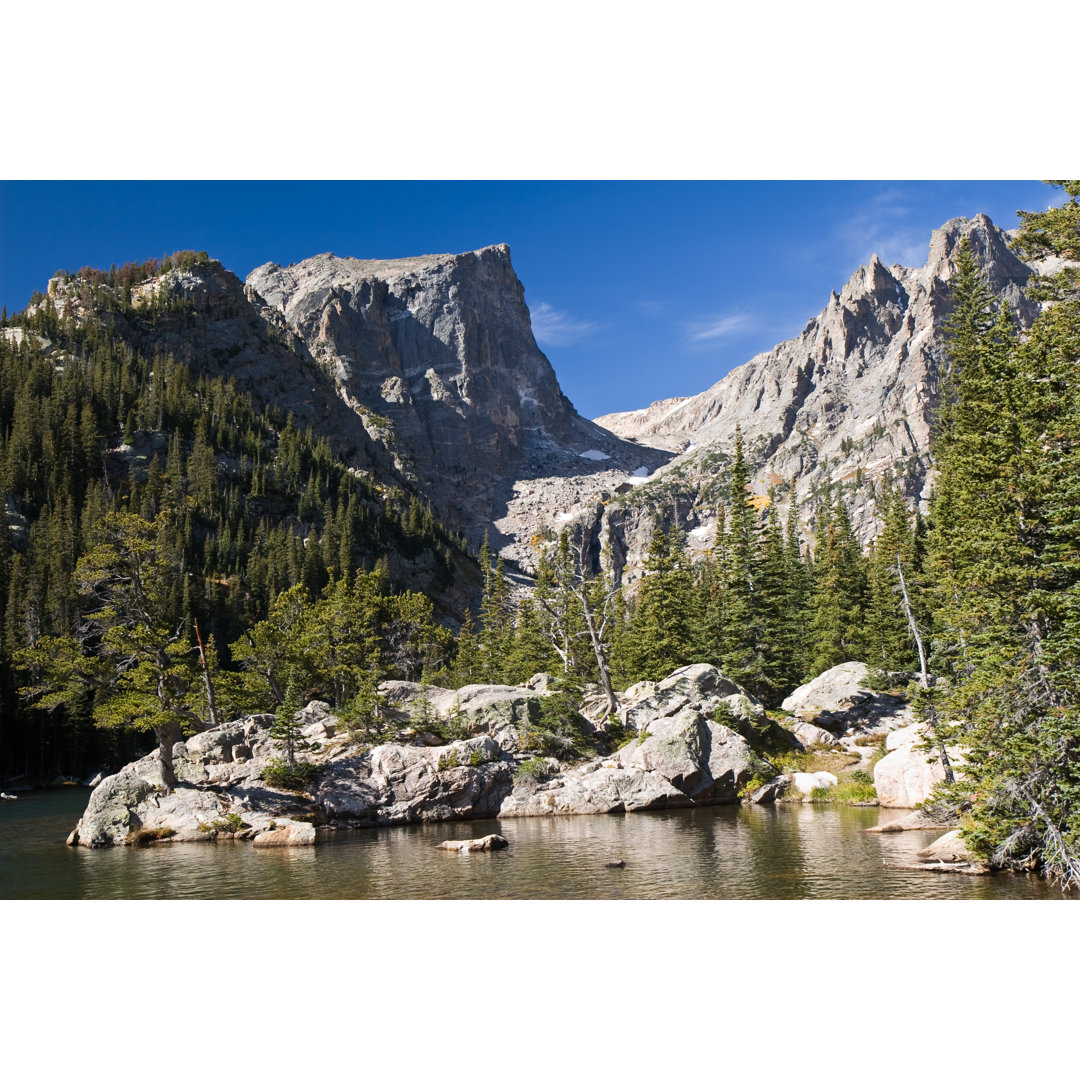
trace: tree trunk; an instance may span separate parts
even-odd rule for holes
[[[216,697],[208,663],[206,657],[203,643],[197,620],[194,620],[194,627],[201,666],[207,701],[210,724],[215,727],[220,723],[216,702]]]
[[[585,582],[576,593],[583,606],[584,617],[597,665],[601,682],[607,701],[607,709],[603,715],[597,718],[601,721],[618,712],[618,702],[613,690],[605,649],[599,633],[596,627],[595,620],[585,592]]]
[[[162,783],[162,787],[167,791],[171,791],[178,785],[173,765],[173,745],[180,740],[182,732],[178,721],[173,720],[154,729],[158,739],[159,759]]]
[[[929,690],[928,668],[923,642],[917,626],[907,592],[899,554],[896,564],[900,584],[904,610],[910,630],[916,643],[920,664],[920,681],[924,692]],[[928,703],[926,719],[934,734],[945,776],[945,782],[950,785],[954,783],[955,779],[943,736],[939,727],[935,710],[932,704]]]

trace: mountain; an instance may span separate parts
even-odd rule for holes
[[[603,516],[585,515],[587,528],[599,537],[610,526],[632,578],[648,538],[637,534],[656,513],[677,521],[689,531],[692,547],[706,548],[714,541],[716,503],[725,499],[726,470],[738,425],[754,467],[754,492],[766,495],[771,488],[783,512],[797,507],[807,534],[813,518],[813,496],[828,485],[845,497],[861,540],[874,536],[876,496],[885,482],[896,481],[910,500],[919,504],[927,497],[931,463],[929,447],[946,359],[945,322],[950,312],[949,283],[961,239],[966,236],[994,294],[1009,303],[1025,327],[1038,310],[1022,291],[1032,270],[1008,249],[1009,237],[983,214],[971,219],[954,218],[932,234],[927,262],[921,267],[886,266],[875,256],[857,271],[800,334],[749,360],[698,396],[661,400],[644,409],[601,416],[595,422],[626,439],[678,453],[645,484],[609,504]]]
[[[726,470],[738,424],[754,469],[754,491],[772,492],[784,512],[795,506],[809,537],[816,494],[828,485],[846,499],[863,541],[874,535],[876,498],[885,480],[897,481],[912,502],[926,498],[930,468],[929,444],[946,355],[944,325],[950,311],[949,284],[960,240],[966,234],[993,290],[1028,326],[1037,308],[1022,292],[1032,269],[1009,251],[1007,235],[983,215],[949,221],[932,235],[928,259],[922,268],[886,267],[875,255],[798,335],[755,357],[697,396],[662,400],[644,409],[586,420],[570,404],[533,336],[524,291],[505,244],[470,252],[385,260],[318,255],[287,267],[268,262],[241,280],[211,259],[151,274],[130,287],[130,302],[146,305],[143,318],[114,315],[76,274],[52,279],[48,295],[60,313],[92,308],[143,354],[171,354],[199,375],[232,377],[261,404],[292,413],[370,481],[424,499],[441,520],[476,543],[490,530],[492,548],[526,572],[534,567],[540,542],[567,525],[583,532],[596,565],[606,549],[614,566],[631,581],[638,575],[656,518],[676,523],[688,533],[692,550],[712,546],[717,505],[726,499]]]
[[[652,470],[671,457],[662,449],[638,447],[581,417],[560,389],[553,369],[534,341],[523,286],[514,271],[506,244],[470,252],[390,260],[363,260],[322,254],[285,268],[269,262],[247,276],[248,294],[265,302],[265,318],[282,317],[338,396],[353,412],[366,437],[384,449],[402,483],[421,491],[444,520],[476,540],[505,514],[520,485],[621,470]],[[491,542],[496,549],[518,538],[512,527],[505,533],[496,526]]]

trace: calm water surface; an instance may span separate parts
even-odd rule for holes
[[[337,833],[312,848],[256,850],[245,843],[165,845],[143,849],[71,850],[63,842],[90,798],[86,789],[20,793],[18,801],[0,801],[0,899],[747,899],[1058,899],[1060,891],[1033,877],[1013,875],[970,877],[898,869],[940,833],[865,834],[865,828],[907,812],[804,804],[773,807],[732,806],[640,814],[466,822]],[[483,836],[498,831],[511,842],[507,850],[466,856],[434,849],[443,840]],[[606,869],[605,862],[625,860],[625,870]]]

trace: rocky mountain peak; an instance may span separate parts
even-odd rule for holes
[[[273,313],[283,317],[373,439],[385,446],[402,478],[426,495],[447,521],[478,539],[492,521],[502,519],[518,481],[577,476],[613,469],[653,469],[669,455],[634,446],[579,416],[561,391],[554,372],[533,338],[524,287],[513,269],[508,244],[499,244],[460,254],[438,254],[399,259],[356,259],[323,254],[286,267],[270,263],[253,270],[246,280],[250,291]],[[492,537],[496,550],[506,537]]]
[[[895,482],[915,505],[926,498],[931,465],[929,447],[946,350],[945,323],[952,309],[948,285],[962,237],[967,236],[992,292],[1011,306],[1024,326],[1037,311],[1022,291],[1032,270],[1010,251],[1008,235],[982,213],[971,219],[955,218],[933,232],[926,263],[921,267],[885,266],[876,254],[854,273],[798,335],[755,357],[697,396],[656,403],[644,409],[597,418],[598,423],[621,435],[682,453],[631,496],[621,519],[636,522],[665,507],[688,529],[692,547],[707,548],[713,541],[714,504],[726,497],[723,466],[729,461],[738,424],[756,472],[754,490],[779,500],[783,513],[796,509],[808,534],[817,493],[828,486],[848,503],[858,533],[865,542],[876,532],[874,509],[882,484]],[[625,535],[622,544],[631,573],[643,544]]]

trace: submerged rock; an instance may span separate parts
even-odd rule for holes
[[[509,847],[509,841],[501,835],[495,834],[490,834],[481,838],[457,841],[446,841],[436,846],[440,849],[465,854],[470,853],[503,849]]]

